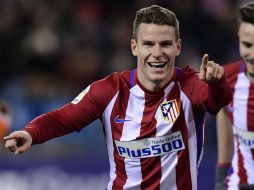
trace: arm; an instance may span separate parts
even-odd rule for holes
[[[120,76],[115,74],[110,76],[105,79],[95,82],[89,86],[81,93],[71,102],[61,108],[51,112],[49,112],[38,117],[29,122],[25,128],[20,131],[16,131],[5,137],[6,143],[5,147],[18,154],[25,152],[31,145],[35,144],[39,144],[54,138],[62,136],[75,131],[79,131],[93,121],[100,118],[106,107],[112,98],[115,94],[117,89],[116,85]]]
[[[5,147],[16,154],[22,153],[29,149],[32,144],[39,144],[54,138],[65,135],[74,131],[78,131],[85,126],[99,117],[100,113],[93,97],[92,92],[86,94],[82,94],[78,103],[69,103],[61,108],[41,115],[29,122],[24,129],[12,133],[3,139],[6,140]]]
[[[8,136],[4,137],[5,142],[5,147],[16,154],[23,153],[30,148],[32,144],[39,144],[47,141],[56,137],[59,137],[70,133],[74,131],[78,131],[85,126],[99,117],[100,112],[94,105],[92,95],[89,94],[84,98],[77,104],[70,103],[66,105],[59,109],[41,115],[31,121],[27,124],[25,128],[19,131],[15,131]]]
[[[226,108],[222,108],[216,117],[217,131],[217,142],[218,154],[216,170],[215,189],[216,190],[223,190],[225,187],[224,182],[226,178],[228,170],[231,165],[231,162],[234,150],[233,143],[233,134],[232,125],[228,116]]]
[[[194,101],[200,102],[203,104],[203,108],[207,111],[211,113],[216,113],[223,107],[229,104],[232,98],[232,92],[230,86],[225,77],[224,70],[224,68],[218,64],[213,61],[211,61],[207,60],[209,59],[207,54],[205,54],[202,59],[202,63],[200,67],[199,80],[196,80],[195,85],[195,93],[194,97],[196,100]]]
[[[234,150],[233,145],[233,134],[232,125],[225,108],[224,108],[220,110],[216,117],[217,130],[218,156],[218,163],[231,163],[232,158]]]

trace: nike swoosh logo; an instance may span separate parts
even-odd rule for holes
[[[132,121],[127,119],[126,120],[124,119],[120,119],[119,116],[120,115],[116,116],[114,120],[116,124],[117,123],[123,123],[128,121]]]

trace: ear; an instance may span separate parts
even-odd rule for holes
[[[181,43],[182,45],[181,39],[178,39],[176,43],[176,56],[179,56],[181,52],[181,45],[182,47]]]
[[[132,54],[135,56],[137,56],[137,43],[135,39],[131,39],[131,46]]]

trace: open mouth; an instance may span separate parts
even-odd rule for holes
[[[252,65],[254,65],[254,59],[246,59],[246,63],[247,62]]]
[[[148,62],[148,64],[150,67],[157,68],[164,68],[166,64],[166,62]]]

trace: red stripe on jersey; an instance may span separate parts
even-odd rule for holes
[[[180,112],[180,114],[172,130],[172,132],[181,131],[185,147],[185,149],[178,152],[178,162],[176,168],[176,181],[177,189],[182,190],[192,190],[192,186],[190,168],[190,164],[189,166],[190,161],[188,145],[188,130],[187,128],[183,110],[180,98],[180,91],[178,87],[178,85],[175,85],[172,90],[172,91],[175,95]],[[183,174],[184,171],[184,176]]]
[[[185,127],[181,129],[179,128],[175,128],[172,130],[177,131],[181,130],[182,135],[185,146],[185,149],[179,152],[178,155],[178,162],[176,168],[176,179],[177,189],[184,190],[191,190],[192,188],[191,178],[189,160],[190,160],[188,152],[189,152],[188,147],[188,139],[185,137],[189,136],[187,135],[188,131],[187,132],[187,127],[184,121],[185,121],[184,116],[185,115],[181,114],[180,115],[177,122],[179,123],[175,126],[183,126]],[[182,108],[180,108],[181,110],[181,112],[183,112]],[[186,159],[181,159],[184,158]],[[184,171],[184,176],[183,174]]]
[[[238,62],[229,64],[224,66],[225,75],[229,83],[233,94],[235,93],[235,85],[237,81],[238,74],[241,72],[241,68],[243,63],[240,61]],[[233,112],[229,112],[229,117],[232,123],[233,123]],[[234,105],[233,106],[233,101],[231,101],[230,106],[233,107]]]
[[[115,103],[110,117],[112,130],[112,135],[113,139],[117,140],[121,140],[120,139],[122,135],[123,125],[125,123],[118,123],[116,124],[114,120],[119,114],[121,118],[125,118],[126,115],[125,115],[128,103],[129,95],[129,90],[125,89],[120,91]],[[118,153],[115,143],[113,141],[114,147],[114,160],[116,164],[116,168],[115,173],[116,173],[116,177],[113,182],[112,189],[116,189],[118,190],[123,189],[124,184],[126,183],[127,177],[125,167],[125,161],[124,163],[125,158],[120,156]],[[121,100],[118,99],[121,98]]]
[[[148,158],[144,158],[140,160],[141,165],[142,177],[143,179],[141,183],[141,189],[148,190],[159,190],[160,188],[160,180],[162,176],[161,165],[161,158],[162,157],[158,156],[156,157]],[[161,102],[162,102],[164,97],[163,93],[161,93],[161,96],[159,91],[158,94],[153,96],[149,95],[145,96],[146,101],[141,124],[141,128],[140,137],[142,138],[155,137],[156,135],[156,123],[157,125],[156,119],[152,120],[152,124],[151,122],[151,118],[154,118],[158,107],[159,107]],[[149,169],[153,167],[153,170]],[[159,98],[158,98],[159,97],[161,97],[161,101]]]
[[[253,131],[254,133],[254,84],[252,83],[250,83],[249,92],[248,100],[247,109],[247,117],[248,131]]]
[[[247,180],[246,169],[244,168],[243,157],[243,156],[240,150],[239,145],[239,141],[237,138],[237,147],[238,161],[238,165],[239,169],[238,172],[238,176],[240,176],[240,179],[239,184],[243,184],[247,182]]]
[[[248,115],[247,113],[248,132],[249,131],[250,131],[254,132],[254,84],[252,83],[250,84],[249,93],[248,101],[247,110]],[[249,149],[251,150],[252,160],[254,160],[254,149]]]

